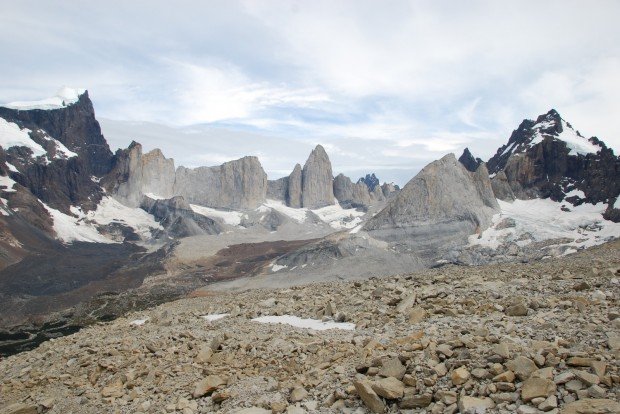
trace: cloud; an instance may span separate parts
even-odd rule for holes
[[[459,152],[466,146],[483,159],[492,155],[524,118],[533,118],[553,107],[585,135],[597,135],[618,151],[620,147],[620,127],[612,115],[620,111],[620,28],[616,23],[620,2],[600,0],[595,7],[578,1],[522,1],[513,3],[477,0],[467,2],[439,1],[297,0],[203,2],[151,0],[91,2],[76,7],[74,1],[54,0],[41,2],[25,0],[4,5],[0,20],[0,74],[0,102],[40,99],[53,94],[61,84],[89,88],[98,115],[115,120],[144,121],[173,126],[169,131],[174,140],[159,132],[134,131],[141,139],[194,150],[177,151],[184,163],[195,165],[229,155],[257,153],[266,148],[280,148],[273,160],[266,161],[272,171],[284,171],[305,158],[312,143],[332,144],[339,167],[351,170],[363,164],[405,174],[449,151]],[[178,126],[193,125],[202,132],[205,123],[235,142],[235,149],[217,140],[223,151],[203,143],[204,135],[187,134]]]

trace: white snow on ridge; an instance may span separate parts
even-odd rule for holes
[[[70,150],[63,144],[59,141],[53,138],[46,134],[45,134],[44,138],[49,141],[53,141],[55,145],[56,149],[56,158],[69,158],[76,157],[79,155],[78,154]]]
[[[351,330],[355,330],[355,324],[351,323],[337,322],[323,322],[319,320],[311,319],[303,319],[296,316],[286,315],[280,316],[264,316],[252,319],[252,321],[262,323],[281,324],[285,324],[300,328],[317,330],[319,331],[332,329]]]
[[[558,135],[553,137],[566,143],[567,148],[569,148],[569,155],[585,155],[589,153],[598,153],[602,148],[592,143],[585,137],[578,135],[579,134],[562,119],[562,132]],[[539,130],[553,125],[552,121],[547,121],[535,125],[533,128],[537,131],[534,137],[530,142],[529,146],[533,146],[543,141],[544,137]]]
[[[8,103],[0,106],[12,109],[23,110],[31,110],[33,109],[48,110],[63,108],[77,102],[79,98],[85,91],[85,89],[76,89],[67,87],[63,87],[53,97],[37,101],[21,101]]]
[[[236,211],[225,211],[193,204],[190,204],[191,209],[196,213],[210,218],[214,218],[221,219],[226,224],[233,226],[239,226],[244,215],[243,213]]]
[[[580,247],[589,247],[603,243],[612,238],[620,237],[620,223],[615,223],[602,219],[602,213],[606,210],[606,205],[602,203],[595,205],[585,203],[574,208],[570,203],[560,203],[547,199],[535,199],[531,200],[516,200],[511,203],[498,200],[502,212],[493,216],[493,225],[480,235],[473,235],[469,237],[469,244],[489,247],[494,249],[507,242],[514,242],[522,246],[532,242],[558,238],[566,238],[574,240],[567,246]],[[496,225],[506,218],[512,218],[515,222],[515,226],[502,229],[496,229]],[[567,206],[571,211],[561,211],[563,205]],[[531,235],[531,238],[521,238],[527,234]]]
[[[27,147],[32,150],[34,156],[42,156],[47,154],[43,147],[32,140],[29,135],[31,131],[27,128],[21,129],[16,123],[9,122],[2,118],[0,118],[0,145],[5,149],[16,146],[22,146]]]

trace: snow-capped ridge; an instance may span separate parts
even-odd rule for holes
[[[64,86],[58,90],[54,96],[45,99],[34,101],[16,101],[0,105],[7,108],[19,110],[50,110],[63,108],[75,104],[86,91],[86,89],[76,88],[72,88]]]

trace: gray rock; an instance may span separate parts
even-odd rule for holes
[[[267,193],[267,199],[273,199],[278,200],[286,203],[286,199],[288,190],[288,177],[283,177],[276,180],[268,180]]]
[[[501,169],[491,180],[491,184],[494,194],[496,198],[505,201],[514,201],[516,198],[513,192],[505,172]]]
[[[321,145],[317,145],[311,153],[302,170],[302,192],[301,196],[302,200],[302,207],[313,209],[319,208],[334,204],[333,183],[333,179],[331,163],[326,152]]]
[[[358,394],[364,403],[373,413],[380,414],[384,413],[386,408],[384,403],[375,392],[372,387],[369,381],[365,380],[357,380],[353,383]]]
[[[163,198],[171,198],[174,194],[175,171],[174,160],[165,158],[160,149],[155,149],[145,154],[142,153],[142,145],[133,141],[128,148],[117,152],[113,169],[101,182],[102,186],[120,202],[131,207],[139,207],[144,194],[151,193]]]
[[[176,179],[174,187],[174,194],[182,196],[190,203],[217,208],[242,209],[254,209],[265,201],[267,192],[267,177],[257,157],[250,156],[228,162],[216,167],[201,167],[190,169],[183,167],[179,167],[176,172]]]
[[[481,165],[475,173],[468,172],[463,165],[457,161],[453,154],[449,154],[427,166],[409,182],[387,206],[367,222],[364,228],[377,238],[387,241],[399,241],[426,246],[431,250],[434,245],[445,247],[461,243],[470,235],[484,230],[490,225],[493,214],[499,211],[499,206],[493,194],[485,166]],[[430,253],[437,255],[436,251]]]
[[[302,170],[300,164],[296,164],[293,170],[289,176],[287,182],[288,184],[286,196],[286,204],[291,207],[298,208],[302,208]]]

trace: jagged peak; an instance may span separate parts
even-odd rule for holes
[[[88,91],[85,89],[62,86],[53,97],[35,101],[18,101],[0,105],[9,109],[22,110],[48,110],[61,109],[72,105],[84,98],[88,98]]]

